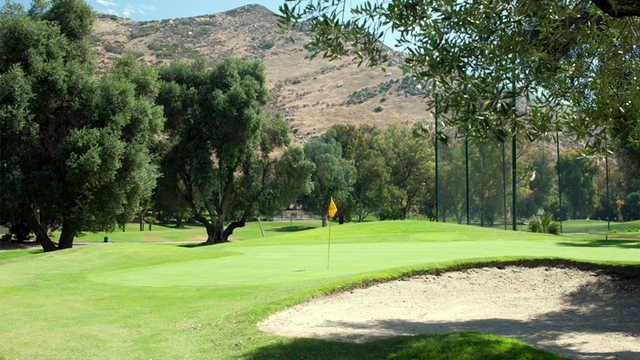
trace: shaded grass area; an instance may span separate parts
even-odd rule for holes
[[[608,229],[606,220],[568,220],[563,222],[563,231],[570,233],[583,233],[606,232]],[[616,232],[636,232],[640,231],[640,221],[617,222],[613,221],[611,223],[611,231]]]
[[[206,231],[204,227],[196,224],[189,224],[179,228],[173,226],[153,225],[150,231],[147,224],[144,231],[139,231],[139,225],[131,223],[126,225],[125,231],[118,229],[112,232],[89,232],[80,234],[75,240],[80,243],[94,243],[103,242],[105,236],[108,236],[110,242],[144,242],[151,243],[164,242],[168,243],[183,242],[202,242],[206,240]],[[264,233],[264,237],[270,237],[275,236],[283,232],[292,232],[311,229],[321,226],[320,220],[305,220],[303,221],[263,221],[262,226]],[[258,222],[247,222],[246,226],[235,230],[231,240],[236,240],[257,239],[263,237]]]
[[[327,228],[298,231],[277,231],[276,221],[265,238],[258,237],[257,223],[238,234],[238,241],[216,246],[188,248],[167,244],[161,246],[151,243],[168,241],[191,242],[189,230],[158,230],[159,238],[139,239],[139,233],[125,232],[130,236],[109,244],[99,244],[46,254],[20,250],[0,254],[0,332],[7,341],[0,342],[0,358],[76,359],[153,358],[223,359],[257,358],[280,347],[310,354],[310,358],[323,358],[319,349],[325,345],[338,351],[352,350],[369,358],[385,358],[413,347],[411,339],[399,340],[393,353],[374,345],[370,348],[313,341],[307,342],[282,338],[260,332],[254,325],[271,313],[310,297],[331,292],[338,288],[395,278],[417,272],[489,260],[502,261],[530,258],[563,258],[609,264],[639,264],[640,249],[611,246],[566,246],[565,242],[589,244],[572,238],[418,221],[391,221],[332,226],[333,240],[330,265],[327,261]],[[309,345],[307,350],[294,350],[305,344]],[[95,237],[101,242],[102,234],[87,234]],[[286,222],[280,222],[279,227],[292,226]],[[429,347],[428,337],[421,337]]]
[[[585,234],[605,234],[608,230],[607,220],[596,220],[578,219],[576,220],[566,220],[562,222],[563,234],[568,235],[573,234],[581,236]],[[611,227],[610,234],[623,233],[631,233],[632,235],[636,235],[640,234],[640,220],[636,220],[634,221],[621,222],[611,221]],[[519,223],[517,227],[519,231],[528,231],[528,225],[525,223]],[[500,223],[501,224],[494,224],[492,228],[500,229],[504,229],[504,224]],[[511,223],[508,223],[506,228],[511,229]],[[479,224],[474,224],[475,226],[479,226]]]
[[[565,359],[558,356],[538,350],[520,341],[487,334],[473,333],[454,333],[448,334],[408,337],[399,337],[391,339],[359,344],[307,339],[300,339],[269,345],[247,355],[246,359],[255,360],[286,359],[363,359],[414,360],[448,360],[452,359],[465,360],[532,360],[536,359],[545,360]]]
[[[593,239],[586,241],[570,241],[564,242],[558,243],[563,246],[576,247],[614,247],[632,249],[640,249],[640,239],[624,239],[611,238],[607,239]]]

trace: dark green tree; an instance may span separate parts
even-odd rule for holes
[[[536,147],[540,145],[540,142],[531,146],[529,150],[536,149],[536,153],[530,154],[525,151],[521,162],[524,165],[520,167],[522,171],[520,175],[519,197],[518,212],[522,218],[529,218],[538,214],[540,210],[547,212],[555,210],[556,204],[556,192],[553,192],[554,186],[557,176],[555,170],[556,161],[554,156]]]
[[[447,139],[449,140],[440,147],[440,182],[444,185],[440,187],[440,217],[445,223],[449,215],[454,216],[457,223],[462,223],[464,217],[465,207],[465,179],[464,156],[464,147],[454,142],[453,139]]]
[[[427,215],[431,217],[434,206],[433,188],[434,176],[433,149],[430,141],[431,135],[419,126],[414,127],[400,126],[389,126],[380,136],[380,145],[390,171],[392,189],[390,194],[391,198],[386,201],[381,213],[383,218],[407,218],[412,210],[428,209]]]
[[[397,192],[391,181],[391,170],[387,164],[381,142],[381,129],[366,125],[357,127],[352,125],[334,125],[337,141],[341,144],[343,156],[347,159],[352,161],[356,170],[356,178],[350,196],[352,204],[348,204],[349,208],[354,212],[359,221],[364,221],[369,214],[378,213],[384,208],[389,206],[390,196]]]
[[[336,140],[336,129],[330,129],[320,137],[309,142],[304,145],[304,149],[305,157],[315,165],[315,169],[312,176],[313,187],[311,192],[301,200],[305,210],[312,212],[318,212],[322,219],[323,226],[327,225],[327,212],[330,196],[336,202],[339,212],[343,205],[349,203],[351,194],[356,178],[356,170],[351,160],[347,160],[343,156],[341,144]]]
[[[163,82],[158,101],[164,107],[167,118],[166,145],[168,149],[162,163],[161,198],[175,199],[179,196],[189,207],[193,218],[205,226],[207,233],[207,244],[226,242],[236,228],[244,226],[247,219],[260,214],[269,214],[293,203],[296,198],[309,190],[309,177],[314,165],[304,159],[301,149],[289,145],[288,125],[281,117],[272,115],[262,110],[268,99],[263,66],[256,61],[224,60],[209,70],[201,60],[191,64],[175,63],[163,68],[160,73]]]
[[[595,208],[596,202],[596,198],[594,178],[596,173],[596,167],[594,161],[588,157],[582,156],[574,152],[568,152],[561,156],[559,167],[560,169],[560,184],[565,201],[565,205],[566,211],[571,218],[575,219],[586,218],[590,217]]]
[[[624,199],[623,212],[625,221],[634,220],[640,219],[640,192],[633,192],[626,195]]]
[[[169,156],[172,144],[168,142],[161,142],[161,146],[158,150],[158,155],[160,159],[159,168],[166,170],[159,176],[152,200],[152,207],[158,211],[159,215],[159,219],[161,223],[167,223],[175,218],[175,223],[178,228],[182,227],[185,219],[189,217],[190,213],[190,205],[186,200],[182,193],[183,189],[179,189],[180,183],[177,172],[173,171],[166,171],[171,168],[173,163],[180,160]],[[175,153],[170,154],[175,156]]]
[[[495,223],[497,215],[502,212],[503,197],[502,196],[502,178],[500,174],[502,167],[500,159],[500,149],[498,143],[487,141],[474,141],[471,171],[471,191],[477,211],[481,226],[491,226]]]
[[[123,58],[100,78],[95,75],[89,39],[93,15],[88,5],[79,0],[54,0],[46,7],[28,13],[21,11],[2,11],[0,17],[0,112],[0,168],[2,172],[2,190],[0,194],[0,222],[25,222],[45,251],[72,247],[74,238],[82,230],[113,229],[114,224],[131,218],[142,198],[150,196],[157,172],[151,162],[149,147],[161,131],[164,119],[161,110],[154,102],[158,87],[154,70],[138,65],[133,58]],[[51,238],[51,232],[60,229],[60,238],[56,244]]]

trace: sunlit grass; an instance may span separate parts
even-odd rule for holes
[[[184,247],[204,240],[204,229],[195,226],[186,229],[158,228],[149,232],[129,231],[110,234],[111,243],[100,243],[104,234],[86,234],[80,241],[88,244],[74,249],[44,254],[31,249],[0,253],[0,332],[7,341],[0,342],[0,358],[15,359],[200,359],[257,358],[279,349],[297,349],[282,358],[299,359],[301,354],[309,354],[308,358],[338,358],[355,350],[365,358],[410,359],[413,348],[436,349],[450,340],[450,358],[484,359],[482,350],[477,357],[464,357],[467,341],[460,337],[442,338],[428,336],[382,344],[394,344],[391,348],[375,343],[360,347],[317,341],[301,342],[261,333],[254,325],[272,312],[316,294],[372,278],[387,279],[412,271],[492,259],[561,258],[607,263],[634,264],[640,262],[640,245],[627,242],[597,242],[566,237],[419,221],[390,221],[330,226],[333,235],[330,260],[327,256],[328,228],[299,229],[315,226],[320,222],[298,223],[264,222],[265,238],[261,236],[258,226],[253,222],[237,233],[231,243],[201,247]],[[508,348],[522,349],[510,354],[536,354],[527,346],[509,343]],[[481,345],[486,340],[481,337],[473,345],[489,351],[492,345]],[[334,349],[336,357],[324,356],[321,348]]]

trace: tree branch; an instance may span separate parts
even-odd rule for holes
[[[640,1],[634,0],[592,0],[593,4],[607,14],[615,18],[632,17],[640,16]]]

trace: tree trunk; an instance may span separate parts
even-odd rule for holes
[[[215,220],[206,224],[205,223],[207,233],[207,237],[206,244],[214,244],[221,243],[222,241],[223,224],[222,221]]]
[[[42,247],[44,252],[48,252],[57,250],[58,248],[48,235],[47,230],[39,221],[39,218],[36,214],[36,210],[32,209],[27,217],[27,222],[29,226],[36,236],[36,239]]]
[[[67,224],[63,224],[58,244],[58,249],[68,249],[73,247],[73,242],[75,235],[76,232],[68,225]]]
[[[237,228],[245,226],[245,220],[234,221],[225,228],[224,227],[224,222],[220,219],[216,219],[206,225],[207,235],[208,235],[207,239],[206,244],[217,244],[227,242],[229,237],[233,232]]]
[[[223,242],[226,242],[236,228],[244,227],[245,225],[245,220],[243,219],[241,220],[232,222],[223,232]]]

